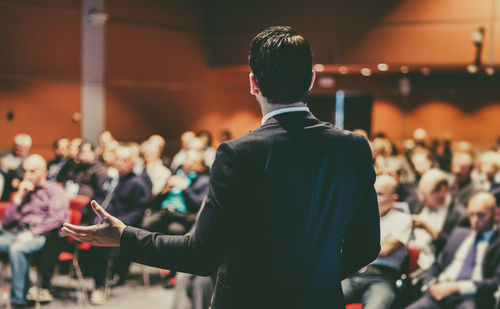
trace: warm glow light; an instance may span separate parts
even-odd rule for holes
[[[361,74],[364,76],[371,76],[372,72],[371,69],[367,68],[362,68],[361,70]]]
[[[485,70],[486,74],[489,75],[494,75],[495,71],[496,70],[492,67],[486,67]]]
[[[400,71],[404,74],[408,73],[409,71],[409,67],[405,65],[404,65],[400,67]]]
[[[421,67],[421,73],[424,75],[429,75],[431,70],[427,67],[423,67],[422,69]]]
[[[471,64],[466,67],[468,73],[473,74],[477,73],[478,71],[478,67],[475,65]]]
[[[340,66],[338,69],[339,73],[342,74],[347,74],[348,72],[349,71],[347,66]]]
[[[324,69],[324,65],[320,64],[315,64],[314,67],[313,67],[315,71],[319,72],[323,72],[325,68]]]
[[[377,65],[377,69],[380,71],[385,72],[389,70],[389,65],[385,63],[380,63]]]

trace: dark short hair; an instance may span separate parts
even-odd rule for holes
[[[266,29],[261,32],[253,39],[250,47],[249,60],[249,64],[262,94],[272,103],[286,104],[301,101],[306,101],[312,77],[312,52],[309,44],[303,37],[299,35],[291,28],[287,26],[274,26]]]

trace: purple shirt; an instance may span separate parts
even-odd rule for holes
[[[30,231],[35,235],[40,235],[59,227],[64,223],[69,221],[70,212],[69,211],[69,201],[63,189],[58,184],[48,181],[41,186],[35,188],[35,190],[27,194],[20,205],[12,202],[10,206],[6,211],[2,218],[2,226],[9,227],[17,226],[22,229],[28,226]]]

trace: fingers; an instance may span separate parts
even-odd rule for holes
[[[84,233],[77,233],[73,231],[66,227],[61,228],[61,232],[67,236],[68,236],[72,237],[81,242],[88,242],[88,235]]]
[[[95,226],[81,226],[73,225],[68,223],[64,223],[63,225],[63,229],[69,230],[76,233],[86,233],[97,230]]]
[[[110,215],[105,211],[103,207],[98,204],[95,200],[92,200],[91,205],[94,211],[98,216],[101,222],[104,219],[109,217]]]

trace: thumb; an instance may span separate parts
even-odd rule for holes
[[[103,207],[98,204],[95,200],[92,200],[91,205],[94,211],[99,218],[99,222],[102,222],[102,220],[107,219],[111,216],[105,211]]]

